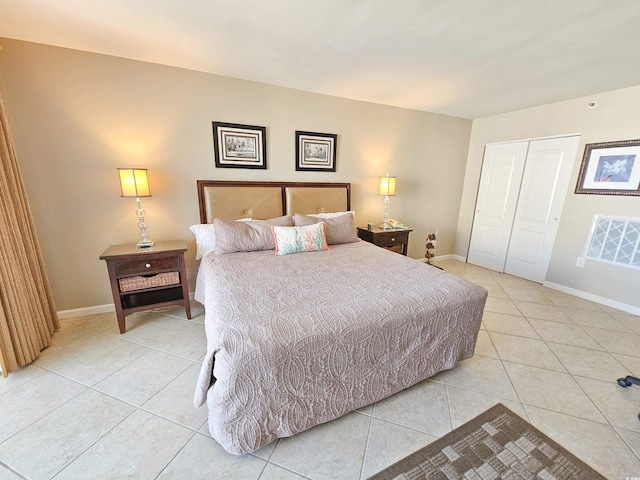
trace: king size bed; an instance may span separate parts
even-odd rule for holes
[[[350,207],[350,183],[321,183],[245,182],[197,181],[202,224],[193,227],[201,260],[195,298],[205,305],[207,348],[194,398],[195,406],[208,405],[210,433],[229,452],[236,455],[254,451],[278,438],[287,437],[380,400],[424,380],[473,355],[487,293],[485,289],[426,264],[359,240],[355,235],[355,222]]]

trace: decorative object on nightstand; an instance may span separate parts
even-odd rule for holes
[[[187,250],[186,240],[157,242],[153,248],[140,249],[133,245],[112,245],[98,258],[106,260],[120,334],[125,332],[125,317],[135,312],[173,305],[182,305],[185,309],[188,319],[191,319],[188,286],[184,254]]]
[[[140,229],[140,240],[136,246],[139,250],[153,247],[155,242],[148,238],[144,216],[145,211],[141,207],[140,197],[151,197],[147,173],[147,169],[125,168],[118,168],[119,173],[122,197],[136,197],[137,207],[136,213],[138,218],[138,225]]]
[[[425,249],[426,247],[425,255],[426,263],[432,265],[432,260],[435,256],[435,253],[437,242],[438,229],[434,229],[436,230],[427,234]]]
[[[378,195],[385,196],[384,205],[384,218],[383,223],[381,226],[385,231],[392,228],[389,222],[389,210],[390,196],[395,196],[396,188],[396,177],[390,177],[388,172],[385,177],[379,177],[379,182]]]
[[[386,229],[378,227],[372,227],[371,229],[358,227],[357,230],[358,237],[363,240],[394,252],[407,256],[408,240],[409,234],[412,230],[408,228]]]

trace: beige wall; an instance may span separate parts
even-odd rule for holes
[[[195,246],[188,226],[199,221],[195,184],[197,179],[224,179],[352,182],[353,204],[359,225],[381,222],[383,201],[375,194],[378,176],[388,172],[398,177],[398,193],[391,201],[391,214],[415,229],[410,238],[409,255],[421,259],[428,226],[439,227],[438,255],[452,254],[453,250],[471,125],[469,120],[343,99],[146,63],[5,39],[0,52],[0,88],[52,284],[58,311],[111,303],[106,267],[97,257],[111,244],[136,242],[138,235],[134,200],[120,198],[116,167],[148,167],[153,197],[142,200],[150,235],[154,240],[189,239],[188,259],[191,288],[195,277]],[[214,165],[211,121],[267,126],[268,170],[216,169]],[[295,172],[294,130],[338,133],[337,173]]]
[[[455,249],[457,255],[466,256],[471,229],[475,202],[485,144],[490,143],[575,133],[581,133],[581,141],[565,203],[546,281],[592,295],[640,308],[640,271],[587,260],[584,268],[575,267],[577,258],[582,255],[594,214],[605,214],[640,217],[640,197],[628,197],[573,194],[586,142],[591,143],[635,139],[640,138],[640,118],[638,114],[640,103],[640,87],[630,88],[479,119],[473,122]],[[597,102],[596,108],[589,109],[588,102]]]

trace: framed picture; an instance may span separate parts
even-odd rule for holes
[[[590,144],[586,144],[575,192],[577,194],[587,194],[640,196],[640,139],[632,140]]]
[[[263,169],[267,169],[266,146],[266,127],[217,122],[213,122],[213,134],[214,140],[215,162],[216,167],[229,168],[240,168]]]
[[[296,171],[321,171],[336,172],[336,145],[337,135],[330,134],[296,131]]]

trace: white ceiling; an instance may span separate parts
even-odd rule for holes
[[[109,0],[0,0],[0,36],[180,67],[320,93],[467,118],[475,118],[626,87],[640,85],[640,0]]]

